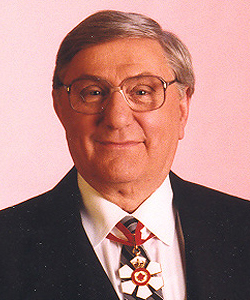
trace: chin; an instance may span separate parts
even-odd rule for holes
[[[106,171],[102,169],[102,170],[98,172],[98,176],[102,181],[111,183],[116,184],[122,184],[136,182],[141,178],[144,176],[137,171],[139,170],[133,171],[131,169],[128,171],[120,169],[120,172],[115,172],[111,170],[106,170]]]

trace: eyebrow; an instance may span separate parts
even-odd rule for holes
[[[76,81],[78,80],[85,79],[101,80],[105,80],[105,81],[109,82],[109,79],[101,76],[92,74],[93,75],[84,73],[82,74],[78,77],[71,81],[73,82],[69,83],[71,84]],[[151,72],[146,71],[144,72],[138,73],[131,76],[128,76],[121,81],[121,82],[126,79],[131,77],[135,77],[140,76],[150,75],[155,76],[153,75],[160,76],[158,75],[157,75]]]

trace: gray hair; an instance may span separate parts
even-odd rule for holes
[[[164,31],[158,23],[152,19],[143,15],[135,13],[129,13],[109,10],[106,10],[95,13],[84,20],[78,25],[65,37],[60,46],[57,56],[53,79],[53,88],[56,89],[61,86],[60,73],[80,50],[85,49],[88,47],[114,40],[122,38],[148,38],[158,41],[162,47],[166,55],[169,64],[176,77],[180,91],[183,92],[185,88],[188,88],[188,93],[190,97],[193,94],[195,81],[191,58],[191,56],[187,48],[180,40],[177,36],[170,32]]]

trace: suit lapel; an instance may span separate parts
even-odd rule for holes
[[[82,299],[94,299],[99,300],[103,299],[118,300],[118,297],[115,292],[112,285],[107,276],[88,239],[82,225],[80,214],[81,196],[77,184],[76,171],[74,168],[70,173],[60,184],[55,192],[54,198],[59,200],[61,204],[57,202],[56,206],[61,205],[60,207],[59,222],[57,228],[60,232],[58,236],[64,237],[65,241],[61,241],[68,247],[66,254],[68,256],[64,260],[68,269],[68,276],[75,280],[71,281],[72,289],[77,291],[78,295],[82,295]]]
[[[181,224],[185,242],[186,279],[187,289],[187,295],[188,299],[232,299],[232,293],[235,293],[234,288],[234,283],[230,284],[230,278],[228,278],[226,272],[229,268],[230,259],[228,255],[229,242],[225,241],[225,230],[220,231],[220,228],[225,228],[225,221],[221,216],[220,206],[216,203],[218,199],[211,193],[209,189],[184,181],[171,172],[171,183],[174,194],[174,202],[179,212]]]

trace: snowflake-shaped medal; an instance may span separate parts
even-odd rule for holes
[[[136,256],[130,261],[135,268],[134,270],[127,265],[125,265],[119,269],[119,274],[120,278],[124,280],[121,284],[122,292],[132,295],[136,287],[139,286],[137,291],[136,296],[143,299],[146,299],[152,295],[152,293],[149,287],[150,286],[156,291],[162,288],[164,286],[162,277],[156,277],[155,275],[161,272],[161,267],[159,263],[155,262],[150,262],[145,269],[146,258],[140,256]]]

